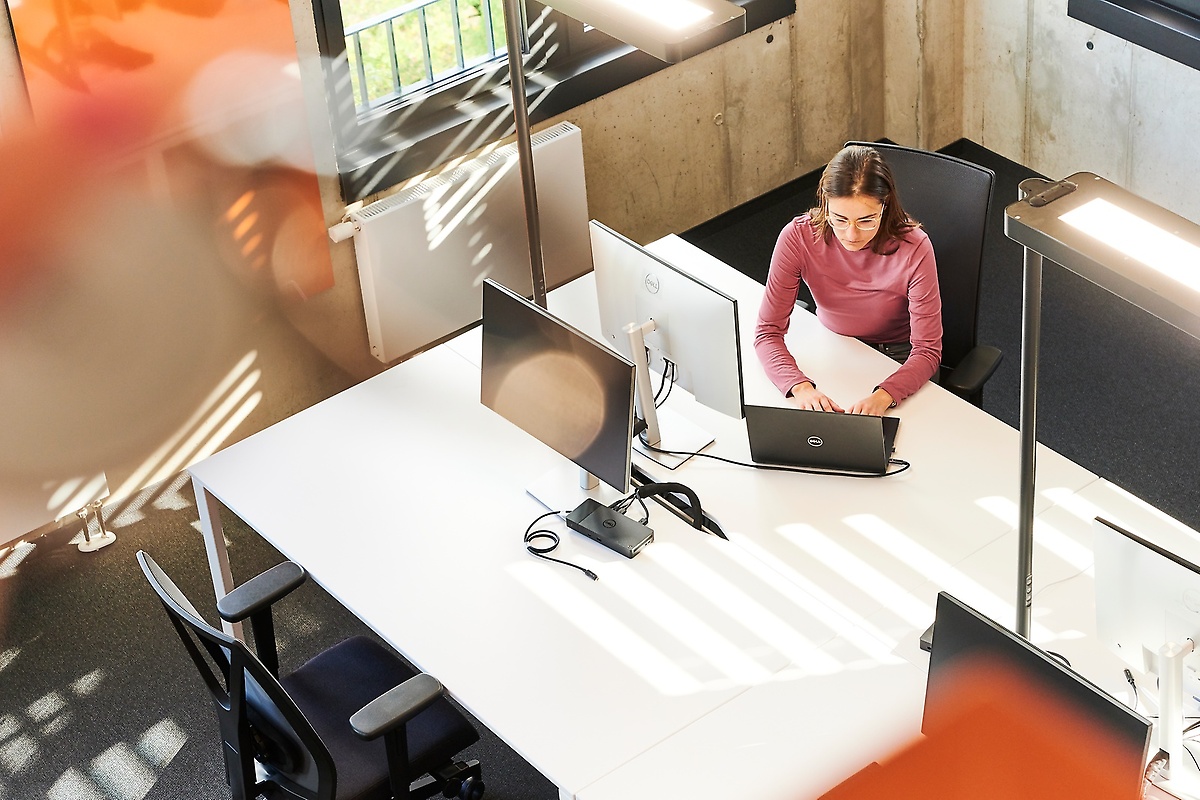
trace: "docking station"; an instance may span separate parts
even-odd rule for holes
[[[652,529],[593,499],[589,498],[567,515],[566,520],[568,527],[628,558],[633,558],[647,544],[653,540],[653,533]]]

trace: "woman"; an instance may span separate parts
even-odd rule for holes
[[[874,148],[850,145],[838,153],[824,169],[817,191],[817,206],[784,227],[775,247],[756,329],[755,349],[771,381],[798,406],[804,409],[879,415],[903,401],[937,373],[941,357],[941,305],[934,254],[927,236],[902,208],[889,167]],[[818,389],[817,384],[801,371],[784,341],[802,280],[816,301],[818,319],[830,330],[871,344],[901,363],[899,368],[878,386],[845,409]]]

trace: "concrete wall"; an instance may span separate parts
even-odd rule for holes
[[[964,55],[961,34],[964,16],[964,0],[883,0],[884,20],[883,38],[885,73],[883,77],[885,125],[886,137],[900,144],[937,150],[961,137],[963,87],[962,74]]]
[[[1200,128],[1200,73],[1066,16],[1066,0],[977,0],[967,6],[964,21],[964,91],[963,136],[1055,179],[1080,171],[1094,172],[1193,221],[1200,221],[1200,159],[1196,158],[1195,131]]]

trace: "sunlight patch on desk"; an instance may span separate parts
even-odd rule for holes
[[[897,641],[797,570],[765,549],[747,539],[739,541],[736,547],[729,548],[730,555],[738,560],[757,559],[779,575],[771,581],[776,588],[798,606],[825,624],[833,631],[873,658],[885,659],[897,645]]]
[[[516,579],[561,616],[590,638],[615,660],[620,662],[662,694],[672,696],[695,694],[704,689],[700,681],[674,663],[654,645],[639,636],[564,577],[553,572],[547,565],[523,563],[510,565],[507,569]]]
[[[1065,493],[1057,503],[1080,519],[1089,523],[1098,516],[1135,531],[1140,526],[1123,518],[1118,509],[1101,505],[1103,501],[1095,502],[1076,494]],[[1151,516],[1191,539],[1200,539],[1200,533],[1117,485],[1105,480],[1102,486],[1123,504],[1129,504],[1135,511]]]
[[[1098,515],[1103,516],[1103,512],[1098,505],[1074,492],[1066,489],[1057,489],[1046,492],[1053,503],[1077,518],[1089,523]]]
[[[890,554],[919,574],[935,581],[939,581],[955,570],[948,562],[877,516],[868,514],[845,517],[846,524],[864,538]]]
[[[1040,517],[1035,517],[1033,530],[1036,544],[1048,550],[1076,569],[1081,570],[1089,568],[1092,563],[1092,554],[1089,548],[1076,541]],[[1015,517],[1017,513],[1017,505],[1007,498],[999,497],[986,498],[985,509],[1002,519],[1007,518],[1010,514]]]
[[[645,550],[647,556],[712,601],[714,605],[797,664],[818,675],[838,670],[840,665],[825,654],[784,620],[751,597],[728,580],[679,547],[663,548],[656,547]]]
[[[1049,550],[1078,571],[1086,570],[1092,567],[1094,558],[1091,550],[1066,534],[1054,525],[1044,520],[1034,518],[1034,534],[1036,543]]]
[[[912,626],[925,625],[934,617],[933,609],[877,569],[808,524],[791,524],[779,528],[781,535],[840,575],[847,581],[873,597],[884,608],[889,609],[899,617]]]
[[[632,565],[610,564],[603,570],[605,587],[625,599],[631,607],[653,619],[664,631],[714,666],[737,685],[752,685],[764,682],[770,677],[771,672],[710,625],[632,569]],[[660,543],[647,550],[646,554],[674,546]]]

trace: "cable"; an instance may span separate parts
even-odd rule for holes
[[[562,511],[550,511],[541,515],[532,521],[526,529],[523,540],[526,545],[526,549],[533,555],[543,559],[571,567],[582,572],[594,581],[598,580],[598,575],[591,570],[573,563],[552,557],[547,554],[555,550],[562,540],[558,532],[547,529],[533,529],[544,518],[555,515],[564,516],[570,512]],[[549,545],[536,546],[532,543],[540,539],[549,540]]]
[[[667,400],[674,386],[678,376],[678,367],[673,361],[663,358],[664,367],[660,386],[654,397],[654,404],[655,408],[660,408]],[[664,387],[666,391],[664,395]]]
[[[746,463],[711,454],[700,452],[676,451],[662,449],[648,444],[644,433],[638,437],[646,449],[659,453],[681,456],[706,458],[738,466],[764,470],[790,472],[806,474],[860,478],[877,478],[888,477],[902,473],[911,467],[910,463],[901,459],[890,458],[887,463],[900,466],[900,469],[886,472],[881,474],[812,469],[777,465]]]
[[[621,513],[625,513],[632,505],[635,500],[640,504],[643,513],[642,518],[638,521],[643,525],[647,525],[649,521],[649,510],[643,498],[636,491],[610,504],[610,508]]]
[[[1131,672],[1127,667],[1123,670],[1126,680],[1133,690],[1133,703],[1131,707],[1135,711],[1138,706],[1138,692],[1136,682]]]

